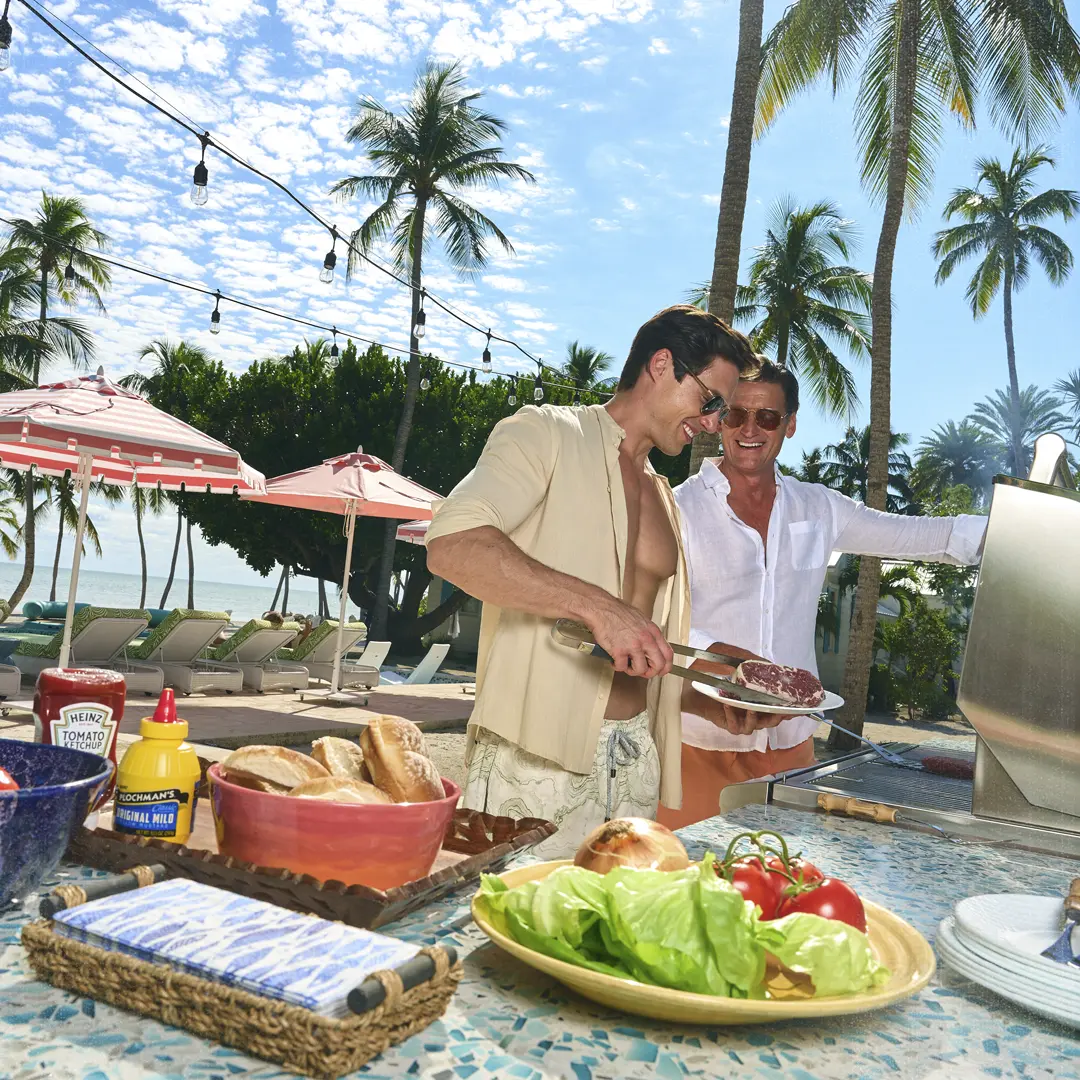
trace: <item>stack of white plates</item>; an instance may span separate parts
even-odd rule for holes
[[[939,924],[936,945],[939,956],[950,968],[1009,1000],[1038,1014],[1080,1029],[1080,966],[1061,964],[1039,955],[1059,937],[1063,927],[1063,898],[1020,894],[994,894],[971,897],[955,905],[954,913]],[[1080,929],[1074,937],[1080,940]]]

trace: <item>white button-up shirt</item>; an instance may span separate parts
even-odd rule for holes
[[[894,515],[876,511],[825,486],[802,482],[776,472],[777,489],[765,545],[757,531],[744,523],[728,505],[729,481],[712,460],[704,461],[699,471],[674,490],[680,512],[691,587],[691,647],[704,648],[717,641],[739,646],[773,661],[817,672],[815,644],[817,610],[831,551],[966,565],[976,563],[988,519],[979,516],[927,517]],[[749,751],[792,747],[812,736],[819,722],[812,716],[794,717],[746,736],[737,736],[699,716],[683,712],[683,742],[700,748]]]

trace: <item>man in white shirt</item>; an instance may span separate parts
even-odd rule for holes
[[[982,516],[920,517],[888,514],[874,510],[823,485],[805,483],[781,474],[775,463],[785,439],[795,435],[799,385],[793,373],[763,358],[758,375],[740,382],[722,426],[723,458],[703,461],[700,471],[675,489],[691,586],[691,646],[707,648],[716,641],[729,642],[769,660],[816,672],[815,638],[818,603],[832,551],[968,565],[977,562],[987,521]],[[683,711],[683,804],[679,812],[661,808],[659,820],[673,829],[717,814],[720,791],[725,785],[812,764],[816,717],[791,717],[769,727],[772,718],[750,714],[740,735],[703,707],[704,716]]]

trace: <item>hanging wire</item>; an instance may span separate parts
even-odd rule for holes
[[[205,130],[200,131],[198,126],[170,103],[171,111],[126,82],[65,33],[29,0],[17,0],[49,29],[108,78],[175,124],[183,128],[200,140],[204,155],[206,146],[211,146],[225,157],[277,188],[310,217],[329,231],[333,226],[282,182],[253,165]],[[417,286],[358,247],[349,240],[344,240],[346,248],[357,257],[412,291],[421,290],[427,299],[460,323],[481,334],[485,331],[450,303]],[[490,339],[509,345],[527,358],[538,363],[538,359],[514,339],[491,333]],[[84,35],[72,29],[87,45],[124,72],[128,70]],[[195,202],[195,189],[200,187],[200,198],[205,202],[206,185],[195,183],[193,176],[192,198]],[[150,94],[168,103],[166,98],[141,80],[137,80]],[[201,159],[202,172],[196,167],[196,176],[203,177],[206,172],[205,162]]]

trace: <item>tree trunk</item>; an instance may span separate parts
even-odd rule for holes
[[[740,0],[739,37],[723,179],[714,252],[714,262],[707,309],[730,324],[733,320],[744,218],[749,178],[756,103],[761,71],[761,50],[763,19],[763,0]],[[717,455],[721,439],[718,434],[701,432],[693,440],[689,470],[690,476],[697,472],[704,458]]]
[[[158,608],[164,608],[173,583],[182,535],[183,519],[183,506],[178,501],[177,508],[177,527],[169,573],[163,593]]]
[[[34,571],[36,544],[34,509],[34,494],[33,469],[25,474],[25,520],[23,529],[24,563],[22,574],[8,602],[11,611],[15,611],[30,586]]]
[[[145,608],[147,587],[147,561],[144,537],[142,525],[142,490],[133,485],[132,490],[140,555],[141,573],[141,587],[139,603],[139,609]]]
[[[420,382],[420,343],[415,334],[416,317],[421,305],[422,266],[426,199],[418,197],[415,210],[414,229],[415,241],[411,272],[412,297],[410,335],[410,355],[408,363],[405,395],[402,413],[397,430],[391,465],[399,473],[403,473],[406,450],[412,426],[414,409]],[[373,624],[371,633],[373,640],[384,640],[386,632],[391,574],[393,565],[397,520],[387,518],[376,585]]]
[[[49,600],[55,603],[59,564],[62,550],[62,543],[64,531],[64,501],[66,493],[65,487],[70,481],[65,477],[60,477],[57,486],[58,525],[57,532],[57,537],[52,568],[51,584]]]
[[[776,364],[782,367],[786,366],[789,351],[790,329],[786,323],[782,323],[778,331],[776,350]]]
[[[270,608],[271,611],[278,610],[277,606],[281,591],[287,575],[287,566],[283,565],[282,573],[279,578],[278,584],[276,588]]]
[[[287,614],[288,610],[289,586],[290,582],[289,568],[286,564],[284,576],[284,587],[281,611],[283,614]]]
[[[1006,342],[1010,399],[1013,416],[1013,422],[1010,437],[1012,464],[1012,475],[1023,479],[1027,473],[1027,465],[1026,456],[1019,427],[1020,415],[1020,396],[1016,364],[1013,325],[1012,299],[1013,285],[1013,274],[1011,264],[1011,256],[1007,256],[1003,284],[1004,328]]]
[[[902,8],[884,212],[875,261],[872,297],[872,332],[869,443],[866,504],[877,511],[886,509],[891,421],[891,285],[896,244],[905,200],[919,33],[919,4],[905,0]],[[837,723],[860,735],[863,729],[870,670],[873,659],[881,564],[880,559],[864,556],[861,560],[841,694],[846,703],[839,712]],[[828,747],[838,750],[854,749],[859,743],[833,728],[829,734]]]
[[[320,619],[329,618],[329,606],[326,592],[325,581],[322,577],[318,577],[318,614]]]
[[[192,611],[195,607],[194,590],[194,562],[192,540],[192,527],[190,518],[186,516],[186,542],[188,561],[188,581],[187,604],[188,609]]]

